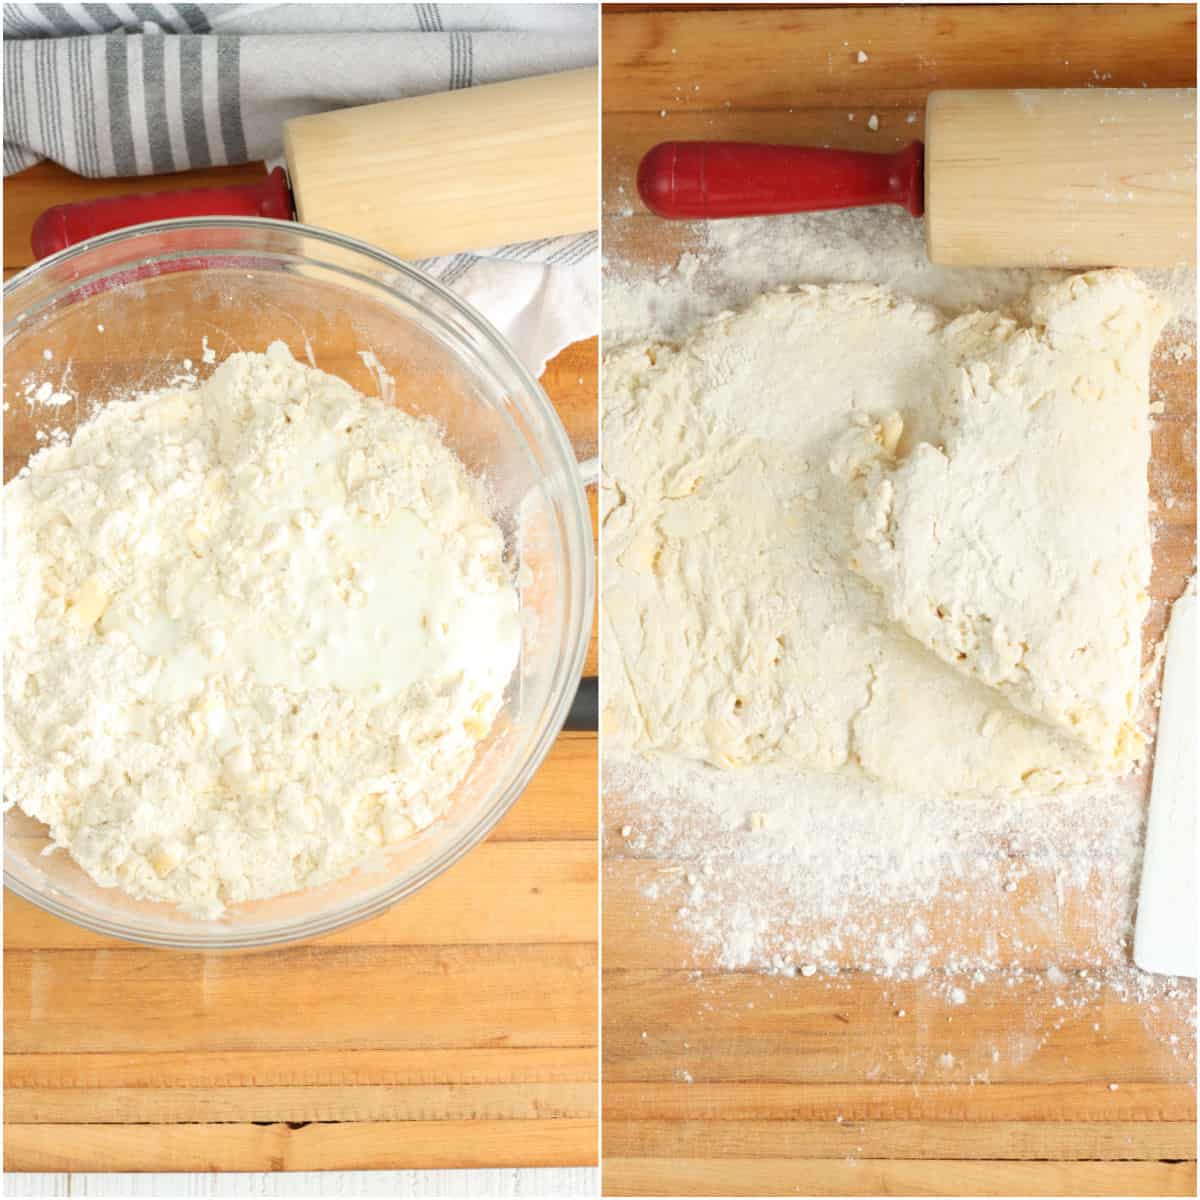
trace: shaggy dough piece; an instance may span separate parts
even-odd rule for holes
[[[1017,709],[1069,732],[1097,752],[1114,774],[1132,765],[1144,745],[1135,714],[1151,553],[1147,534],[1148,362],[1167,313],[1129,273],[1101,272],[1072,278],[1035,297],[1028,327],[997,315],[974,313],[948,326],[944,338],[956,371],[945,424],[935,445],[923,440],[895,456],[899,413],[875,429],[854,428],[835,454],[833,465],[858,494],[852,565],[883,592],[889,616],[946,662],[999,690]]]
[[[605,356],[603,729],[616,745],[684,754],[724,767],[783,763],[857,773],[906,788],[985,792],[1065,785],[1112,772],[1114,764],[1076,737],[1016,709],[1005,694],[926,649],[891,617],[882,592],[847,564],[863,552],[868,481],[884,492],[887,453],[941,444],[966,372],[980,357],[1002,319],[981,313],[953,322],[937,311],[868,286],[846,285],[766,294],[742,313],[721,315],[680,346],[629,347]],[[1111,313],[1101,302],[1077,309],[1070,338],[1059,330],[1069,290],[1036,297],[1031,310],[1048,346],[1065,339],[1073,355],[1088,338],[1122,357],[1114,370],[1140,383],[1143,407],[1147,355],[1102,340]],[[1091,276],[1088,288],[1122,294],[1150,329],[1158,307],[1122,273]],[[1145,590],[1145,489],[1130,501],[1143,548],[1132,552]]]

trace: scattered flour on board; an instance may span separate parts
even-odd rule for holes
[[[606,348],[649,337],[680,338],[706,317],[742,306],[770,287],[804,283],[868,282],[886,286],[897,292],[951,311],[1017,306],[1035,283],[1064,277],[1065,271],[939,267],[930,263],[925,252],[924,225],[896,206],[837,212],[740,219],[675,227],[685,248],[676,258],[654,269],[632,268],[609,248],[604,263],[604,334]],[[1167,335],[1167,352],[1187,357],[1194,342],[1195,273],[1188,267],[1138,272],[1145,281],[1166,297],[1180,317]],[[620,246],[622,218],[634,215],[625,203],[617,214],[610,214],[606,231],[609,246]]]
[[[691,947],[691,966],[821,978],[831,990],[849,986],[850,972],[865,970],[897,984],[920,980],[950,1006],[970,1005],[980,984],[1043,996],[1055,1015],[1035,1018],[1007,1057],[1027,1058],[1061,1025],[1105,998],[1140,999],[1175,1057],[1194,1060],[1194,989],[1190,983],[1144,975],[1129,964],[1145,805],[1145,779],[1138,778],[1083,792],[1005,804],[895,794],[814,773],[762,770],[722,772],[675,759],[607,755],[603,783],[610,855],[639,859],[642,898],[656,916],[669,913]],[[1027,269],[967,269],[932,266],[925,255],[923,224],[895,207],[735,220],[666,228],[654,265],[623,258],[630,207],[623,200],[606,225],[604,320],[606,351],[629,341],[678,340],[708,316],[744,306],[768,287],[870,281],[955,312],[979,307],[1018,310],[1032,285],[1066,273]],[[1176,310],[1159,353],[1179,365],[1195,357],[1195,271],[1178,268],[1140,273]],[[1151,468],[1158,516],[1177,502]],[[1143,725],[1154,726],[1156,697],[1148,695]],[[928,1068],[955,1066],[931,1057]]]

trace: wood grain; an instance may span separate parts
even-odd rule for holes
[[[8,1171],[247,1171],[588,1165],[597,1162],[597,736],[562,733],[526,791],[484,844],[414,897],[376,918],[309,943],[276,951],[209,955],[148,951],[70,926],[9,894],[5,907],[5,1166]],[[262,173],[262,164],[157,179],[89,181],[43,163],[4,182],[4,263],[6,279],[30,263],[29,231],[35,217],[49,205],[130,191],[246,182]],[[597,339],[570,345],[548,365],[542,379],[580,459],[596,454]],[[19,466],[33,439],[16,406],[6,418],[6,455]],[[584,673],[597,670],[594,635]]]
[[[714,957],[699,953],[645,893],[655,880],[685,864],[639,859],[618,831],[635,813],[618,797],[608,797],[603,886],[603,1190],[606,1195],[1186,1195],[1195,1190],[1194,987],[1182,984],[1167,1002],[1122,997],[1095,968],[1097,942],[1110,944],[1120,916],[1075,896],[1051,932],[1037,914],[1051,878],[1033,872],[1004,894],[987,878],[963,886],[1011,930],[1014,984],[975,985],[965,1006],[952,1004],[940,979],[950,956],[930,959],[931,979],[917,984],[846,972],[834,979],[773,977],[720,971]],[[910,6],[706,9],[608,6],[603,19],[603,201],[606,258],[671,267],[692,244],[689,226],[659,221],[646,213],[636,195],[635,166],[646,149],[665,138],[717,138],[893,150],[922,135],[925,96],[933,88],[1195,86],[1195,8],[1183,5]],[[1152,372],[1153,396],[1165,406],[1154,427],[1151,484],[1160,505],[1147,643],[1153,644],[1195,558],[1195,363],[1159,353]],[[988,931],[971,928],[963,945],[958,912],[935,908],[928,915],[932,944],[962,946]],[[1062,972],[1089,969],[1096,986],[1086,1002],[1060,999]]]
[[[598,70],[589,67],[293,117],[283,124],[283,142],[297,215],[303,222],[340,231],[412,261],[473,247],[505,245],[594,229],[597,203]]]
[[[611,1154],[647,1157],[679,1153],[686,1158],[793,1158],[974,1159],[992,1157],[1008,1160],[1125,1160],[1134,1141],[1150,1156],[1163,1159],[1186,1158],[1194,1151],[1194,1128],[1190,1122],[1158,1123],[1147,1129],[1136,1123],[1063,1122],[1039,1124],[1021,1120],[1007,1122],[969,1121],[873,1121],[867,1138],[863,1126],[852,1122],[687,1120],[681,1131],[674,1122],[606,1122],[605,1144]]]
[[[799,104],[844,110],[861,104],[921,107],[929,90],[956,88],[1085,87],[1101,83],[1114,87],[1195,87],[1195,7],[1187,4],[982,5],[905,5],[856,7],[778,6],[767,10],[653,11],[627,14],[610,8],[603,20],[602,106],[605,123],[613,113],[648,112],[685,105],[688,111],[722,109],[787,111]],[[860,49],[869,55],[866,63],[856,61]]]
[[[1196,1163],[1148,1162],[1025,1162],[977,1160],[882,1161],[853,1158],[813,1160],[782,1157],[747,1160],[723,1160],[675,1158],[604,1159],[604,1194],[612,1196],[696,1195],[747,1196],[783,1194],[861,1196],[913,1195],[970,1196],[1193,1196],[1196,1184]]]
[[[9,1053],[5,1060],[5,1085],[13,1089],[127,1089],[161,1087],[183,1089],[226,1088],[342,1088],[350,1086],[391,1087],[438,1084],[470,1085],[503,1083],[516,1065],[522,1078],[538,1084],[585,1081],[594,1070],[594,1052],[588,1045],[575,1048],[462,1047],[448,1046],[415,1049],[307,1050],[301,1055],[288,1050],[221,1051],[200,1056],[184,1050],[167,1052]]]
[[[943,91],[929,98],[925,114],[924,198],[928,255],[935,264],[972,266],[1036,266],[1087,269],[1098,263],[1135,268],[1195,263],[1196,212],[1195,169],[1195,90],[1154,88]]]
[[[565,945],[327,948],[317,943],[293,949],[222,955],[164,954],[153,950],[11,951],[6,955],[5,1050],[30,1054],[50,1045],[60,1052],[172,1051],[184,1045],[199,1053],[229,1050],[403,1048],[450,1046],[574,1047],[587,1044],[594,1032],[595,995],[580,983],[594,970],[595,946]],[[403,1006],[403,1020],[392,1008]]]
[[[1077,1082],[991,1082],[985,1087],[959,1083],[863,1082],[759,1082],[751,1089],[735,1078],[727,1082],[696,1082],[685,1087],[666,1082],[620,1083],[605,1079],[603,1112],[619,1119],[760,1121],[809,1121],[865,1123],[879,1121],[1035,1121],[1051,1123],[1063,1120],[1113,1122],[1187,1122],[1194,1108],[1186,1091],[1172,1084],[1129,1083],[1115,1091],[1090,1079]]]
[[[604,1084],[675,1083],[680,1104],[698,1084],[746,1082],[752,1091],[759,1083],[799,1085],[908,1085],[917,1093],[927,1085],[958,1085],[975,1089],[983,1106],[988,1084],[1064,1085],[1064,1099],[1088,1087],[1108,1093],[1106,1113],[1119,1112],[1126,1088],[1153,1084],[1162,1100],[1189,1105],[1194,1065],[1167,1043],[1159,1028],[1183,1029],[1194,1002],[1193,989],[1180,986],[1176,1000],[1161,1003],[1160,1022],[1148,1023],[1146,1012],[1101,985],[1086,1005],[1058,1005],[1061,988],[1036,971],[1010,986],[977,987],[966,1005],[957,1005],[923,981],[896,981],[850,971],[832,980],[778,977],[732,972],[608,969],[604,977]],[[1056,1119],[1072,1119],[1071,1109],[1063,1107]],[[748,1093],[747,1105],[759,1103]]]
[[[586,840],[563,841],[551,838],[537,841],[488,841],[465,859],[455,872],[439,878],[406,902],[397,905],[380,917],[335,932],[319,940],[321,948],[350,947],[529,944],[534,943],[586,943],[594,938],[596,923],[596,855],[593,843]],[[5,951],[60,949],[104,949],[111,944],[104,936],[63,922],[14,895],[5,903]]]
[[[67,1124],[91,1122],[97,1112],[103,1112],[108,1123],[125,1124],[241,1122],[480,1120],[533,1120],[594,1117],[595,1111],[595,1085],[585,1082],[528,1084],[519,1090],[507,1084],[315,1087],[209,1087],[202,1090],[146,1087],[122,1089],[8,1089],[5,1096],[7,1119],[14,1124]]]
[[[93,1124],[5,1124],[4,1151],[9,1169],[36,1171],[77,1170],[79,1161],[88,1163],[88,1171],[303,1171],[578,1165],[594,1157],[596,1129],[593,1119],[461,1120],[310,1123],[295,1128],[285,1122],[266,1125],[225,1122],[218,1124],[113,1125]]]

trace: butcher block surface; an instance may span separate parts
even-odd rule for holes
[[[5,1168],[10,1171],[235,1171],[591,1165],[597,1160],[597,1021],[596,794],[597,738],[593,732],[562,733],[528,790],[486,841],[423,891],[375,919],[300,945],[251,953],[202,954],[144,949],[81,930],[6,893],[4,917]],[[89,181],[43,163],[4,182],[4,263],[6,279],[30,262],[29,233],[34,218],[49,205],[134,190],[244,182],[262,175],[262,164],[148,180]],[[596,342],[569,346],[548,366],[543,381],[581,457],[596,453]],[[32,435],[16,409],[6,424],[6,458],[25,458]],[[595,675],[595,642],[584,672]]]
[[[1020,955],[1024,979],[975,985],[968,1004],[955,1005],[944,988],[845,972],[835,981],[723,971],[701,958],[644,890],[664,865],[635,857],[615,811],[605,821],[603,968],[603,1184],[607,1195],[701,1194],[1184,1195],[1195,1191],[1194,986],[1181,982],[1172,1001],[1120,999],[1110,991],[1078,1010],[1057,1014],[1046,968],[1082,969],[1103,912],[1066,919],[1052,959],[1033,928]],[[648,215],[636,199],[634,176],[639,157],[659,140],[694,138],[818,143],[890,152],[921,136],[924,99],[932,88],[1139,86],[1195,86],[1195,8],[1189,5],[1037,5],[652,11],[648,6],[605,9],[603,117],[605,252],[609,259],[669,267],[687,243],[680,229]],[[1160,513],[1148,637],[1158,638],[1169,607],[1195,564],[1195,358],[1158,355],[1153,392],[1166,406],[1155,427],[1152,485],[1174,505]],[[950,928],[956,914],[933,912],[930,920]],[[878,133],[866,126],[870,112],[881,118]]]

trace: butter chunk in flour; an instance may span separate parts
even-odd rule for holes
[[[43,448],[3,491],[6,544],[5,601],[6,800],[40,821],[98,883],[211,917],[238,901],[262,899],[340,878],[375,849],[412,835],[442,814],[497,714],[519,650],[518,599],[486,497],[429,420],[416,419],[292,358],[281,342],[264,353],[235,353],[202,386],[170,389],[109,403],[63,444]]]
[[[865,776],[912,791],[1002,792],[1069,785],[1119,774],[1136,760],[1142,744],[1133,722],[1150,560],[1147,493],[1149,356],[1167,313],[1133,275],[1099,271],[1045,287],[1032,296],[1026,323],[982,312],[955,319],[874,286],[851,284],[774,292],[702,326],[682,345],[627,346],[606,356],[604,427],[604,729],[616,746],[680,754],[724,767],[786,763]]]

